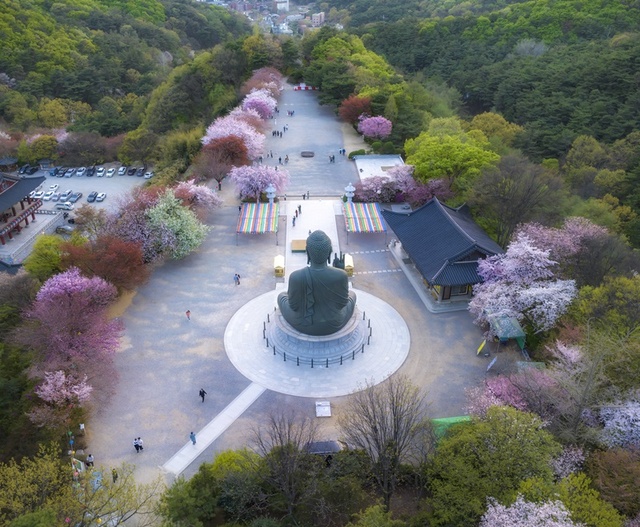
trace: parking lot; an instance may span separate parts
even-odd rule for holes
[[[46,181],[39,190],[45,193],[51,190],[60,194],[70,190],[74,193],[83,193],[74,205],[74,209],[88,203],[87,198],[93,192],[107,194],[102,202],[95,201],[89,204],[95,207],[109,210],[113,208],[121,196],[125,195],[133,188],[144,184],[147,180],[143,177],[124,175],[118,175],[118,170],[122,165],[118,163],[109,163],[99,166],[104,168],[104,174],[101,178],[96,175],[89,177],[75,173],[70,177],[51,176],[48,169],[39,171],[33,176],[46,176]],[[55,201],[41,198],[43,203],[42,210],[56,210],[56,205],[65,201],[61,199]],[[107,174],[110,168],[114,169],[114,175],[109,177]],[[53,189],[55,185],[59,186]]]

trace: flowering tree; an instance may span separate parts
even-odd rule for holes
[[[230,112],[229,112],[228,116],[246,123],[257,131],[263,134],[266,128],[266,123],[260,115],[257,110],[253,109],[244,109],[241,107],[236,107]]]
[[[187,181],[181,182],[174,188],[174,193],[177,198],[182,201],[183,205],[188,207],[196,213],[196,215],[203,214],[222,205],[222,200],[216,192],[208,187],[203,185],[197,185],[193,179]]]
[[[381,116],[376,116],[374,117],[367,117],[361,118],[358,127],[358,131],[367,137],[378,139],[383,139],[389,136],[392,130],[392,122]]]
[[[67,271],[54,276],[45,282],[39,291],[33,305],[26,313],[27,320],[32,321],[20,335],[20,340],[42,354],[46,363],[52,364],[61,370],[72,364],[81,367],[83,362],[110,360],[118,347],[122,324],[117,320],[107,320],[106,309],[117,297],[116,287],[97,277],[89,278],[82,276],[77,268],[72,268]]]
[[[413,177],[414,167],[411,165],[398,165],[389,170],[387,174],[395,180],[398,191],[402,194],[402,198],[410,203],[412,207],[417,207],[422,205],[434,197],[436,197],[440,200],[446,200],[453,196],[449,182],[444,179],[434,179],[430,180],[425,183],[419,182]]]
[[[44,426],[53,427],[61,425],[67,422],[73,409],[82,406],[90,397],[93,388],[87,384],[86,374],[81,381],[72,375],[66,375],[64,371],[60,370],[53,372],[45,372],[43,382],[35,390],[36,395],[45,403],[35,407],[29,414],[31,421],[38,426]]]
[[[640,448],[640,391],[636,391],[628,399],[615,401],[611,405],[605,406],[600,410],[600,417],[604,426],[601,435],[602,442],[610,448],[618,447],[629,448]]]
[[[360,181],[355,184],[354,200],[360,202],[378,202],[385,203],[394,202],[398,192],[396,182],[391,178],[383,176],[373,176]]]
[[[276,69],[271,67],[264,67],[254,71],[251,77],[243,85],[240,90],[242,94],[247,94],[256,89],[267,89],[270,93],[272,97],[277,98],[284,84],[284,78],[280,72]]]
[[[586,456],[584,451],[581,447],[573,445],[569,445],[564,447],[561,453],[556,457],[551,460],[551,465],[557,479],[563,479],[582,470]]]
[[[269,119],[273,114],[277,105],[276,99],[272,96],[268,90],[263,88],[264,89],[256,89],[251,91],[244,99],[241,106],[243,110],[254,110],[259,114],[262,119]]]
[[[183,206],[172,190],[167,189],[157,202],[155,206],[148,210],[146,214],[151,230],[162,233],[168,233],[173,243],[163,245],[160,249],[163,254],[175,259],[183,258],[200,246],[205,238],[209,228],[200,222],[192,211]]]
[[[236,188],[242,199],[250,199],[259,201],[261,195],[269,184],[273,184],[277,193],[283,193],[289,181],[289,173],[285,170],[279,170],[275,167],[261,165],[259,166],[251,166],[235,167],[231,170],[230,175],[231,180],[235,183]]]
[[[241,138],[247,150],[248,157],[251,159],[257,158],[263,150],[265,136],[244,121],[233,116],[226,116],[215,120],[207,129],[206,133],[202,140],[203,145],[206,145],[215,139],[224,138],[231,136],[235,136]]]
[[[575,282],[571,280],[559,280],[554,278],[553,268],[557,263],[549,258],[549,250],[542,250],[535,246],[528,237],[518,234],[505,253],[487,258],[479,262],[478,271],[484,282],[474,286],[474,297],[469,305],[469,309],[476,316],[475,322],[480,325],[486,324],[488,315],[504,315],[528,322],[536,333],[551,329],[559,317],[564,314],[576,294]]]
[[[494,499],[490,497],[487,511],[483,516],[480,523],[480,527],[537,527],[541,526],[550,527],[578,527],[582,524],[573,523],[569,512],[561,501],[551,501],[540,503],[534,503],[526,501],[519,495],[514,503],[508,507],[500,504]]]

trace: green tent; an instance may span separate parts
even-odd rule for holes
[[[515,339],[522,351],[525,346],[525,333],[517,319],[515,317],[511,317],[504,315],[488,315],[488,321],[494,333],[502,343],[510,339]]]

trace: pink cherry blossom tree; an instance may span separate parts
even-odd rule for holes
[[[210,211],[221,206],[223,202],[219,195],[215,191],[204,185],[197,185],[193,179],[187,181],[181,182],[175,187],[174,191],[175,197],[181,200],[182,204],[190,208],[199,218],[204,217]]]
[[[478,325],[486,325],[490,315],[507,316],[526,322],[537,333],[551,329],[555,324],[559,317],[563,315],[576,294],[575,281],[555,279],[554,272],[556,262],[550,259],[548,251],[537,248],[526,235],[519,234],[511,243],[505,253],[493,256],[480,261],[477,269],[484,282],[474,286],[474,297],[468,306]]]
[[[272,96],[268,90],[263,88],[264,89],[256,89],[251,91],[244,99],[241,106],[243,110],[255,110],[261,118],[265,120],[271,117],[273,114],[277,105],[276,99]]]
[[[225,138],[231,136],[235,136],[241,138],[247,148],[247,152],[250,159],[255,159],[262,153],[265,139],[264,135],[248,124],[245,121],[233,116],[227,116],[216,119],[208,128],[205,135],[202,139],[202,143],[206,145],[213,140],[219,138]]]
[[[87,382],[87,377],[80,379],[72,375],[68,375],[62,370],[44,373],[44,381],[34,391],[44,404],[35,406],[29,414],[30,420],[37,426],[57,427],[67,423],[73,410],[82,406],[89,400],[93,389]]]
[[[19,333],[19,341],[38,352],[45,370],[59,369],[67,371],[72,365],[78,371],[88,371],[91,367],[91,363],[110,362],[119,345],[119,340],[122,330],[122,321],[107,318],[106,309],[116,299],[117,291],[115,287],[98,277],[89,278],[82,276],[77,268],[71,268],[67,271],[54,276],[45,282],[39,291],[33,304],[25,313],[27,324]]]
[[[278,194],[283,194],[289,181],[289,175],[287,171],[274,167],[263,165],[251,166],[234,167],[231,171],[229,175],[242,199],[249,199],[259,201],[261,195],[269,184],[273,184]]]
[[[370,117],[366,116],[361,118],[358,127],[358,131],[364,135],[365,137],[377,139],[383,139],[389,136],[392,130],[392,122],[381,116]]]
[[[526,502],[523,497],[519,495],[514,503],[509,506],[502,505],[492,498],[489,498],[488,509],[481,519],[480,527],[578,527],[582,524],[573,523],[569,512],[561,501],[551,501],[540,503]]]
[[[270,67],[264,67],[254,71],[251,77],[245,82],[240,90],[242,94],[247,94],[256,89],[267,89],[270,93],[272,97],[277,98],[284,85],[284,77],[277,69]]]
[[[398,165],[389,170],[387,174],[395,180],[397,189],[401,195],[401,199],[408,201],[412,207],[419,207],[434,197],[440,200],[446,200],[453,196],[449,182],[445,179],[432,179],[425,183],[419,182],[413,177],[414,165]]]

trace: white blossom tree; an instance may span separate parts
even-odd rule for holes
[[[483,516],[479,527],[578,527],[582,525],[571,520],[571,515],[561,501],[551,501],[540,503],[534,503],[526,501],[519,495],[515,502],[509,506],[500,505],[496,500],[489,498],[489,503],[487,511]]]
[[[637,391],[625,400],[618,400],[609,405],[603,407],[600,411],[600,417],[604,426],[601,435],[602,442],[610,448],[620,447],[627,448],[640,448],[640,391]]]

